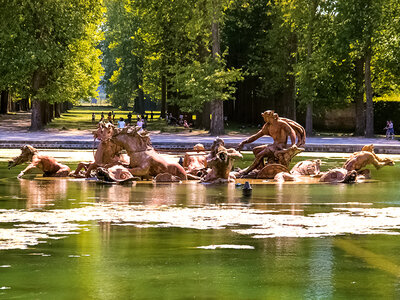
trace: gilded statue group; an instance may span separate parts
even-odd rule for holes
[[[100,141],[94,155],[94,160],[90,162],[81,162],[72,173],[69,167],[58,162],[50,156],[42,155],[30,145],[26,145],[21,148],[22,154],[9,162],[9,168],[26,162],[30,164],[17,176],[20,178],[33,169],[37,168],[43,172],[43,176],[60,177],[95,178],[100,181],[123,183],[138,180],[153,180],[157,182],[176,182],[188,180],[196,180],[206,183],[228,183],[240,178],[267,179],[278,182],[293,181],[300,181],[308,176],[314,178],[320,182],[341,182],[346,183],[353,182],[361,178],[369,178],[370,172],[365,167],[371,163],[377,170],[386,165],[394,165],[393,159],[381,158],[374,153],[373,145],[364,146],[361,151],[352,154],[341,168],[335,168],[325,172],[320,171],[321,160],[307,160],[299,162],[289,170],[289,166],[293,157],[305,150],[306,135],[304,128],[295,121],[278,116],[274,111],[268,110],[261,114],[265,122],[260,131],[240,143],[237,148],[226,148],[224,141],[220,138],[216,138],[208,154],[200,143],[194,146],[193,151],[187,152],[181,164],[168,161],[153,148],[148,132],[137,126],[131,126],[120,129],[115,127],[110,123],[100,122],[93,136]],[[272,144],[253,147],[254,161],[250,166],[242,170],[234,167],[234,160],[242,158],[241,150],[247,145],[264,136],[270,136],[273,140]]]

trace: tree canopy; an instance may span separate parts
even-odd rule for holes
[[[295,119],[297,113],[306,115],[306,127],[309,134],[313,131],[312,119],[328,109],[355,103],[357,120],[356,133],[362,135],[373,135],[373,100],[399,99],[400,59],[400,2],[393,0],[233,0],[174,0],[62,0],[49,1],[37,0],[11,0],[3,3],[0,9],[0,88],[20,97],[30,97],[34,108],[33,121],[38,115],[36,104],[76,101],[95,96],[100,79],[112,104],[126,109],[145,96],[162,104],[161,115],[165,116],[167,107],[178,107],[182,112],[201,113],[211,107],[210,129],[213,134],[223,133],[224,102],[233,101],[236,110],[247,109],[246,104],[253,110],[266,100],[287,116]],[[33,128],[40,128],[40,122],[33,122]]]

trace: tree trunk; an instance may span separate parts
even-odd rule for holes
[[[60,107],[60,103],[56,103],[54,104],[55,108],[54,110],[55,118],[57,118],[61,117]]]
[[[210,128],[210,110],[211,112],[210,103],[208,102],[203,104],[203,109],[201,113],[199,115],[199,122],[198,120],[199,127],[205,128],[207,130],[211,129]]]
[[[211,111],[212,117],[210,127],[210,131],[211,135],[220,135],[224,134],[224,117],[223,104],[222,100],[218,99],[213,99],[211,103]],[[215,60],[220,56],[220,48],[219,25],[217,12],[219,9],[214,2],[214,11],[212,27],[212,55]]]
[[[216,136],[224,134],[224,130],[223,109],[223,101],[221,100],[215,100],[211,102],[211,112],[212,112],[210,128],[210,134],[214,136]]]
[[[16,112],[17,110],[17,106],[15,101],[12,101],[10,93],[9,93],[8,110],[10,112]]]
[[[166,76],[164,75],[162,75],[161,81],[161,109],[160,116],[161,118],[165,118],[166,114],[167,95],[167,83]]]
[[[67,102],[62,102],[61,105],[61,113],[67,112],[68,108],[67,106]]]
[[[365,132],[365,117],[364,94],[364,89],[363,85],[364,79],[364,59],[358,59],[355,63],[355,94],[354,98],[355,102],[355,119],[356,123],[355,134],[357,136],[364,136]]]
[[[9,92],[6,90],[2,90],[4,91],[1,91],[0,114],[7,114],[8,112],[9,104]]]
[[[144,93],[142,89],[139,89],[138,92],[138,96],[135,102],[135,112],[140,113],[138,114],[143,114],[145,112],[144,105]]]
[[[17,112],[22,110],[23,106],[23,100],[18,100],[20,101],[16,101],[15,104],[15,111]]]
[[[32,86],[33,96],[35,100],[32,101],[32,105],[31,124],[30,130],[34,131],[37,130],[42,130],[46,122],[47,117],[46,110],[46,102],[35,99],[35,97],[40,88],[42,88],[46,83],[47,77],[46,73],[40,70],[36,70],[33,75],[32,80]]]
[[[373,137],[374,135],[374,119],[373,98],[372,92],[371,77],[371,71],[370,67],[371,61],[371,51],[368,51],[365,61],[365,83],[366,105],[366,132],[365,136],[368,137]]]
[[[287,85],[283,91],[282,98],[283,107],[282,108],[282,112],[283,112],[282,116],[289,118],[293,120],[296,120],[296,112],[295,91],[295,79],[294,75],[286,75],[288,76],[288,80]]]
[[[24,111],[28,111],[29,109],[29,98],[23,98],[21,101],[21,110]]]
[[[48,103],[46,102],[40,101],[41,111],[41,117],[42,125],[45,126],[48,122]]]
[[[313,112],[313,105],[312,103],[308,103],[307,105],[306,114],[306,135],[308,136],[312,136],[313,134],[313,116],[312,118]]]
[[[50,123],[54,118],[54,104],[49,104],[47,105],[48,119],[48,123]]]
[[[31,123],[31,125],[30,130],[33,131],[41,130],[43,129],[42,112],[42,108],[41,101],[37,100],[33,100],[32,103]]]
[[[293,120],[296,120],[296,94],[295,77],[293,68],[296,64],[297,56],[292,54],[297,53],[297,35],[291,32],[289,39],[288,56],[290,57],[289,62],[289,71],[287,76],[288,78],[287,85],[283,93],[283,95],[285,106],[284,112],[285,112],[284,116]]]
[[[311,136],[313,135],[313,97],[312,97],[314,90],[314,84],[312,80],[311,67],[312,61],[311,61],[313,50],[313,37],[314,33],[313,32],[316,13],[318,5],[316,0],[313,0],[310,5],[309,9],[310,15],[308,30],[307,43],[307,79],[308,100],[306,112],[306,135]]]

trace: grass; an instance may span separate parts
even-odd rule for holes
[[[126,122],[128,113],[132,112],[132,122],[136,124],[137,118],[137,114],[130,111],[117,109],[110,106],[107,107],[103,106],[76,106],[65,113],[64,112],[60,118],[56,118],[46,127],[62,130],[78,129],[79,130],[92,130],[100,120],[101,113],[103,112],[106,119],[107,119],[108,113],[112,111],[115,113],[115,125],[122,116]],[[157,131],[170,133],[185,132],[190,131],[180,126],[167,126],[165,120],[160,119],[160,111],[153,111],[153,120],[150,116],[151,111],[146,111],[145,114],[148,114],[148,120],[147,129],[153,131]],[[96,117],[96,122],[92,124],[92,113],[95,113]]]
[[[116,109],[110,106],[86,106],[77,106],[62,114],[61,118],[56,118],[46,127],[62,130],[93,130],[96,124],[100,119],[101,112],[103,112],[106,119],[109,112],[114,111],[115,115],[115,124],[121,116],[126,121],[128,113],[133,111]],[[203,129],[187,129],[181,126],[168,126],[164,120],[160,119],[160,111],[154,111],[153,120],[150,119],[150,111],[144,112],[149,115],[148,120],[147,129],[151,131],[157,131],[163,133],[187,133],[192,132],[198,134],[204,134],[209,132]],[[246,135],[255,133],[260,129],[256,126],[252,125],[245,125],[237,123],[230,123],[225,126],[226,135]],[[137,113],[132,113],[132,122],[137,122]],[[96,117],[96,122],[92,124],[92,113],[95,113]]]
[[[50,128],[54,128],[62,130],[71,129],[85,130],[87,129],[92,130],[95,125],[92,122],[92,113],[95,113],[96,117],[96,121],[97,123],[100,119],[101,112],[104,112],[104,116],[107,117],[108,112],[114,111],[116,115],[115,119],[117,120],[121,117],[126,118],[129,111],[125,111],[114,109],[111,107],[100,107],[92,106],[94,107],[86,106],[78,106],[71,109],[67,112],[62,114],[61,118],[56,118],[46,127]]]

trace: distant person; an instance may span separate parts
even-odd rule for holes
[[[108,122],[112,123],[112,114],[110,111],[108,114]]]
[[[187,124],[187,120],[184,120],[183,123],[183,127],[189,129],[190,127],[188,123]]]
[[[121,117],[118,122],[118,128],[124,128],[126,124],[125,123],[124,119]]]
[[[130,125],[132,121],[132,115],[130,111],[127,116],[127,125]]]
[[[95,118],[96,120],[95,114],[93,111],[92,116],[92,123],[95,123]]]
[[[167,121],[168,119],[168,123],[166,124],[171,125],[172,125],[173,120],[173,116],[172,113],[169,113],[168,116]]]
[[[169,121],[168,125],[176,125],[177,123],[177,119],[171,114],[173,113],[169,113],[168,120]]]
[[[138,120],[136,124],[136,126],[140,127],[142,130],[143,126],[143,121],[142,120],[138,115]]]
[[[116,115],[114,111],[112,111],[112,118],[113,124],[115,121],[115,117]]]
[[[103,121],[104,121],[104,113],[102,111],[101,116],[100,122]]]
[[[183,126],[183,116],[181,113],[179,116],[178,124],[181,126]]]
[[[389,139],[393,139],[394,137],[394,126],[392,121],[390,120],[388,120],[386,124],[386,127],[384,128],[386,131],[386,137],[387,141]]]
[[[389,121],[386,121],[386,125],[383,129],[385,130],[386,139],[390,138],[389,137]]]

